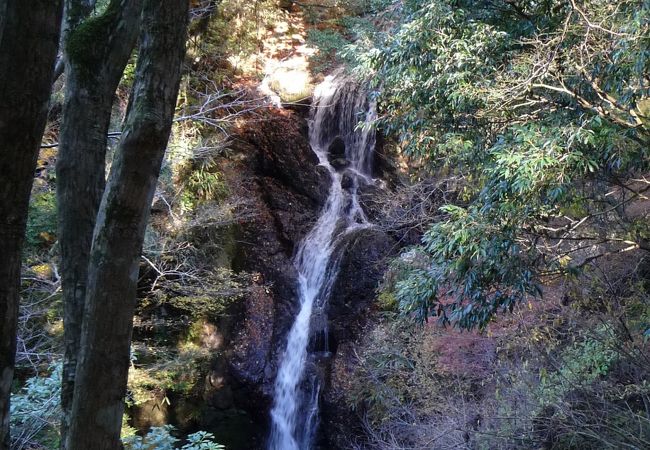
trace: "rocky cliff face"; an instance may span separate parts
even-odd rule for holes
[[[244,199],[252,213],[252,219],[239,224],[234,231],[234,248],[230,251],[231,265],[234,270],[252,273],[255,284],[234,313],[232,333],[226,337],[227,350],[215,359],[214,369],[208,377],[226,380],[218,385],[207,385],[201,428],[216,432],[224,444],[233,449],[263,448],[264,444],[278,354],[278,344],[287,332],[294,311],[296,291],[295,284],[296,274],[291,260],[295,246],[309,230],[316,218],[329,184],[328,175],[316,167],[317,161],[308,144],[306,120],[298,114],[287,110],[273,109],[237,130],[232,145],[233,155],[221,161],[221,169],[231,190]]]
[[[306,117],[297,112],[277,109],[269,111],[262,119],[250,123],[238,131],[233,141],[234,155],[222,161],[222,169],[228,184],[244,196],[254,212],[254,219],[238,226],[234,236],[233,268],[253,273],[256,284],[239,307],[227,350],[217,360],[208,378],[221,380],[221,383],[206,383],[205,401],[207,406],[203,414],[202,429],[212,429],[220,435],[243,432],[246,439],[236,436],[221,440],[231,448],[259,448],[264,445],[268,424],[268,413],[272,400],[273,385],[285,339],[296,312],[296,273],[292,260],[297,245],[312,227],[325,200],[330,182],[328,172],[317,165],[318,161],[309,145]],[[367,315],[377,286],[385,268],[385,257],[395,250],[395,240],[380,231],[365,229],[346,235],[339,244],[340,258],[339,276],[333,288],[328,317],[330,359],[323,364],[324,370],[336,361],[338,348],[346,348],[356,336]],[[341,409],[325,388],[323,423],[334,419],[331,410],[341,420]],[[321,439],[323,447],[332,448],[327,440]]]
[[[248,191],[255,203],[256,216],[255,220],[242,226],[238,240],[239,244],[235,262],[235,268],[260,274],[261,280],[267,286],[266,291],[271,301],[271,319],[263,329],[265,336],[264,349],[248,345],[248,350],[236,355],[235,368],[241,378],[249,382],[266,395],[270,395],[275,368],[273,362],[277,350],[275,344],[279,337],[286,333],[294,310],[296,272],[291,261],[295,247],[313,225],[327,189],[327,175],[316,168],[317,160],[311,151],[307,139],[306,121],[293,112],[278,111],[265,121],[258,123],[255,129],[249,129],[242,133],[237,149],[244,152],[246,156],[245,165],[233,171],[233,175],[240,180],[230,180],[248,185]],[[251,372],[245,369],[252,354],[264,355],[264,369]],[[243,343],[251,337],[243,331],[237,339]]]
[[[345,376],[346,368],[352,366],[351,361],[354,357],[352,347],[372,313],[375,292],[386,268],[389,257],[397,251],[397,243],[393,237],[379,230],[359,230],[346,236],[339,245],[342,252],[338,278],[334,285],[330,301],[328,316],[329,323],[330,347],[333,353],[327,367],[329,384],[324,391],[321,406],[321,433],[318,448],[327,449],[345,448],[345,437],[337,434],[338,430],[350,430],[359,422],[357,416],[342,402],[335,386],[348,381],[340,379],[341,375]]]

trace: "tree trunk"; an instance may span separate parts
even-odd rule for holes
[[[63,413],[61,423],[62,445],[68,432],[74,387],[74,379],[78,355],[90,250],[97,213],[105,187],[105,163],[108,133],[115,92],[138,36],[142,0],[113,0],[104,14],[82,21],[89,13],[92,3],[87,0],[71,0],[66,6],[67,37],[66,42],[66,91],[56,170],[59,220],[59,234],[64,312],[64,357],[61,401]]]
[[[3,11],[0,28],[0,113],[0,254],[2,260],[0,267],[0,449],[9,448],[9,400],[14,368],[16,345],[16,327],[18,312],[22,245],[25,231],[29,199],[39,148],[47,117],[47,109],[58,46],[62,7],[61,0],[0,0],[0,11]]]
[[[64,14],[61,32],[61,47],[63,48],[66,41],[71,32],[80,24],[90,16],[95,6],[96,0],[64,0]],[[64,73],[65,67],[65,52],[63,52],[56,63],[54,71],[54,82]]]
[[[0,41],[2,38],[4,27],[6,16],[7,0],[1,0],[0,3]]]
[[[111,171],[107,188],[101,203],[94,234],[88,274],[88,283],[82,333],[80,358],[77,367],[71,425],[66,446],[70,450],[111,450],[121,448],[120,435],[129,364],[130,347],[140,255],[150,207],[171,127],[178,91],[181,67],[184,55],[188,8],[188,0],[145,0],[136,76],[121,141]]]

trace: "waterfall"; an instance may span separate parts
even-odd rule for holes
[[[326,317],[327,301],[338,272],[338,258],[335,251],[341,237],[353,230],[371,226],[359,202],[358,190],[361,185],[371,183],[372,155],[375,144],[375,135],[369,124],[375,117],[375,108],[360,85],[339,72],[326,78],[315,90],[310,120],[310,143],[320,162],[330,173],[331,183],[327,200],[315,225],[299,245],[294,261],[298,274],[299,311],[288,334],[286,348],[281,359],[275,384],[274,402],[271,414],[272,425],[269,446],[271,450],[305,450],[311,448],[318,424],[318,400],[322,381],[313,368],[317,359],[328,355]],[[312,323],[316,317],[320,317],[323,348],[308,352],[310,338],[313,334]],[[336,141],[338,150],[344,149],[344,154],[337,155],[336,162],[328,152]],[[360,120],[365,125],[358,130]]]

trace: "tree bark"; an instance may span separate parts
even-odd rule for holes
[[[1,1],[0,2],[0,40],[1,40],[3,33],[6,16],[7,0],[3,0]]]
[[[89,257],[97,213],[105,187],[105,161],[110,118],[116,90],[138,35],[142,0],[112,0],[104,14],[85,20],[94,3],[87,0],[70,0],[66,6],[66,20],[67,34],[65,55],[66,65],[66,91],[56,171],[62,282],[64,311],[64,356],[61,399],[63,413],[61,422],[62,448],[69,428],[75,374],[79,348]]]
[[[61,47],[63,47],[68,37],[72,31],[90,16],[95,6],[96,0],[65,0],[62,26],[61,33]],[[63,52],[57,60],[54,71],[54,82],[64,73],[65,67],[65,52]]]
[[[62,0],[36,0],[28,2],[21,0],[0,0],[0,9],[3,13],[0,19],[0,98],[0,255],[2,262],[0,266],[0,450],[9,447],[9,401],[14,369],[16,345],[16,329],[20,291],[21,254],[25,231],[29,199],[39,148],[47,117],[47,109],[58,46],[62,7]]]
[[[149,210],[170,132],[179,86],[181,67],[184,56],[188,9],[188,0],[145,0],[136,76],[121,141],[114,160],[106,190],[100,207],[94,234],[88,274],[88,283],[82,333],[80,358],[77,367],[73,401],[72,421],[67,440],[68,450],[111,450],[121,448],[120,435],[127,381],[139,262]]]

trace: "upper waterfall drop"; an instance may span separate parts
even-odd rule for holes
[[[361,184],[373,183],[371,176],[375,134],[370,124],[375,118],[375,109],[362,86],[342,73],[338,72],[329,76],[316,88],[310,116],[309,133],[311,147],[318,157],[320,164],[328,170],[331,180],[328,197],[315,225],[299,245],[294,261],[298,274],[299,311],[287,336],[287,345],[281,360],[275,384],[274,403],[271,412],[272,425],[269,446],[270,450],[305,450],[312,447],[318,424],[318,400],[322,382],[308,363],[316,360],[318,351],[310,353],[308,347],[310,343],[312,316],[325,314],[330,291],[338,273],[338,259],[335,251],[340,237],[355,229],[371,226],[359,202],[358,191]],[[344,153],[335,169],[330,159],[329,149],[337,139],[343,143]],[[328,348],[321,348],[320,352],[327,352]],[[361,127],[356,126],[361,122],[365,124]],[[327,345],[327,337],[322,342]]]

